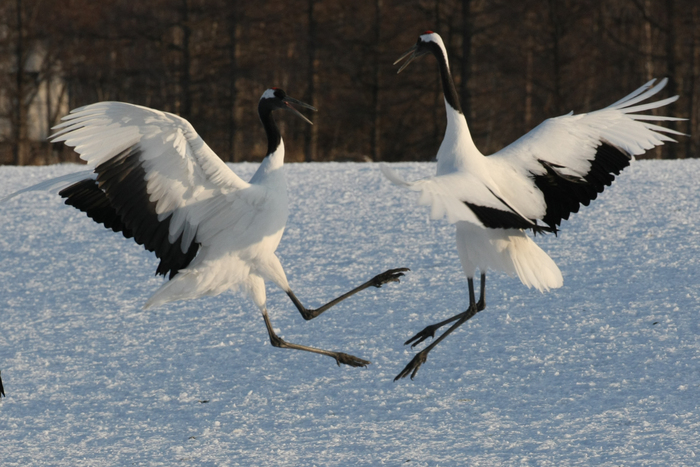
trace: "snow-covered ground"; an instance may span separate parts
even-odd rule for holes
[[[362,292],[310,322],[304,321],[283,292],[267,284],[272,323],[288,341],[344,351],[374,362],[366,369],[337,367],[331,358],[271,347],[258,309],[244,296],[231,293],[144,311],[140,307],[164,279],[153,276],[158,260],[139,246],[97,225],[52,194],[31,192],[0,206],[0,364],[7,397],[0,400],[0,461],[1,465],[143,465],[340,466],[363,465],[422,466],[473,465],[699,465],[700,450],[700,161],[636,161],[598,200],[565,223],[559,236],[538,237],[538,242],[562,268],[565,287],[546,294],[525,288],[517,279],[492,272],[487,283],[487,308],[434,350],[414,380],[391,381],[416,352],[401,343],[425,326],[463,310],[468,302],[466,280],[458,263],[451,224],[428,220],[428,208],[415,206],[415,194],[389,185],[375,164],[288,164],[291,217],[278,252],[293,289],[306,305],[316,306],[390,267],[411,267],[403,282]],[[77,170],[75,165],[24,168],[0,167],[0,197],[41,180]],[[410,179],[433,173],[433,164],[397,163],[396,168]],[[234,171],[247,178],[256,164],[239,164]]]

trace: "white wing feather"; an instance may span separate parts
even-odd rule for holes
[[[21,194],[32,191],[45,191],[58,193],[62,189],[74,183],[78,182],[87,178],[94,177],[95,175],[92,171],[88,170],[68,174],[50,179],[14,192],[0,199],[0,205]]]
[[[576,115],[572,113],[547,120],[502,150],[487,157],[482,156],[471,142],[463,116],[456,117],[448,113],[448,124],[453,123],[451,138],[455,140],[446,156],[452,161],[442,165],[449,168],[449,173],[408,183],[386,166],[382,166],[382,172],[393,183],[421,193],[420,204],[431,205],[433,218],[447,216],[450,222],[465,221],[484,227],[464,202],[514,213],[525,219],[542,219],[547,209],[543,195],[534,184],[532,176],[547,173],[543,161],[565,178],[583,179],[589,172],[599,146],[605,142],[628,154],[631,158],[665,142],[676,141],[667,135],[683,135],[683,133],[647,122],[656,121],[678,121],[684,119],[664,116],[642,115],[635,113],[665,106],[677,100],[677,96],[649,103],[636,105],[658,93],[668,83],[666,78],[654,86],[653,80],[606,108],[586,114]]]
[[[590,162],[594,159],[597,147],[602,143],[608,143],[624,151],[631,157],[642,154],[652,148],[675,140],[665,134],[684,135],[674,130],[645,122],[652,120],[678,121],[682,118],[639,115],[633,113],[662,107],[676,101],[678,96],[634,107],[634,105],[655,95],[667,84],[666,78],[653,87],[654,79],[626,97],[603,109],[585,114],[575,115],[569,114],[547,120],[513,143],[502,150],[488,157],[489,161],[505,163],[513,167],[544,174],[544,169],[537,161],[542,160],[565,168],[565,175],[584,177],[590,168]]]
[[[249,184],[236,175],[206,144],[187,120],[173,114],[135,105],[118,102],[101,102],[73,110],[62,122],[53,129],[58,131],[52,136],[52,141],[72,146],[88,164],[93,169],[125,150],[136,146],[140,151],[139,158],[146,173],[147,189],[150,201],[156,203],[156,211],[160,221],[172,214],[169,227],[169,239],[172,243],[183,232],[182,248],[184,252],[196,234],[197,241],[204,244],[222,229],[235,223],[239,215],[232,211],[232,199],[241,198],[249,206],[257,204],[256,200],[265,197],[265,188]],[[204,222],[213,218],[219,218],[214,222]]]
[[[381,164],[380,168],[386,178],[396,185],[405,187],[411,190],[420,192],[418,204],[431,207],[431,219],[440,219],[445,215],[450,223],[455,223],[459,221],[466,221],[484,227],[472,210],[468,208],[464,201],[482,206],[508,211],[508,208],[501,203],[478,178],[468,173],[455,173],[431,177],[411,182],[406,181],[386,164]]]
[[[592,163],[601,144],[609,144],[626,153],[631,159],[655,147],[674,140],[666,134],[682,135],[682,133],[647,122],[656,120],[677,121],[684,119],[672,117],[658,117],[633,113],[662,107],[677,100],[677,96],[641,105],[635,105],[657,94],[667,83],[667,79],[663,79],[654,87],[654,79],[629,95],[606,108],[585,114],[573,115],[572,113],[547,120],[507,147],[485,159],[490,166],[489,170],[503,197],[515,208],[531,219],[541,219],[546,210],[543,197],[531,182],[531,176],[544,174],[547,170],[539,161],[545,162],[563,177],[583,179],[590,172]]]

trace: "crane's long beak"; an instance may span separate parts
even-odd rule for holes
[[[398,59],[394,62],[394,66],[403,60],[408,57],[408,61],[404,62],[397,72],[398,75],[401,71],[408,66],[408,64],[416,58],[422,56],[428,52],[419,50],[417,43],[410,49],[406,52]]]
[[[308,123],[313,125],[313,122],[311,121],[290,104],[294,104],[317,112],[316,108],[310,105],[293,98],[286,96],[283,100],[286,106],[286,109],[297,115]]]

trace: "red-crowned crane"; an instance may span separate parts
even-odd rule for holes
[[[388,270],[338,298],[316,309],[306,309],[290,288],[285,273],[275,252],[283,234],[289,213],[287,189],[283,167],[285,151],[280,132],[273,117],[273,110],[286,109],[311,124],[293,105],[316,111],[314,107],[289,97],[282,89],[270,88],[263,93],[258,105],[258,113],[267,135],[268,147],[266,156],[249,182],[242,180],[210,149],[188,121],[176,115],[144,107],[118,102],[101,102],[73,110],[55,129],[52,140],[73,147],[92,170],[57,178],[24,190],[58,188],[66,203],[84,212],[95,221],[141,244],[161,260],[156,273],[170,277],[145,303],[144,308],[155,307],[172,301],[193,299],[234,289],[244,290],[261,311],[272,346],[302,350],[332,357],[339,363],[362,368],[371,362],[350,355],[286,342],[274,332],[266,306],[265,280],[271,281],[283,289],[306,320],[313,319],[337,303],[370,286],[379,287],[389,282],[398,282],[406,268]]]
[[[605,108],[591,113],[550,118],[510,145],[487,157],[480,153],[472,140],[450,71],[446,49],[439,34],[429,31],[419,37],[417,43],[393,64],[406,60],[397,72],[402,71],[412,60],[430,53],[437,59],[444,95],[447,118],[446,132],[438,152],[436,176],[411,182],[405,181],[386,165],[381,167],[384,174],[393,183],[421,193],[419,204],[431,206],[431,219],[445,217],[455,225],[458,256],[468,280],[470,305],[467,310],[443,321],[427,327],[405,342],[414,346],[435,335],[436,330],[450,323],[455,323],[412,359],[394,380],[409,376],[413,378],[431,350],[458,327],[485,308],[485,277],[487,268],[517,275],[524,285],[543,291],[563,286],[563,277],[557,265],[525,232],[532,229],[533,233],[555,232],[563,219],[578,211],[581,204],[587,205],[608,186],[633,157],[673,139],[663,133],[682,134],[648,122],[683,120],[672,117],[646,115],[638,113],[667,105],[677,100],[676,96],[653,102],[639,104],[657,94],[666,84],[666,78],[654,86],[654,79],[624,98]],[[475,270],[480,272],[480,300],[476,301],[474,287]]]

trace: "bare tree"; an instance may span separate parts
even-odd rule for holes
[[[681,94],[673,114],[689,120],[675,123],[677,129],[689,134],[678,146],[666,145],[651,157],[697,157],[700,149],[700,15],[697,0],[523,0],[517,3],[506,0],[359,0],[351,3],[328,0],[270,0],[250,4],[236,0],[194,0],[135,2],[128,0],[53,0],[12,0],[0,3],[0,72],[0,151],[3,161],[19,164],[46,162],[50,145],[35,138],[33,128],[54,125],[68,101],[71,108],[105,99],[131,102],[182,114],[225,161],[255,160],[264,156],[264,137],[257,122],[256,105],[262,90],[275,85],[319,108],[310,129],[294,121],[282,121],[289,161],[333,160],[341,158],[384,160],[431,160],[436,153],[444,132],[444,105],[436,69],[430,60],[418,62],[398,77],[391,62],[415,42],[417,36],[429,28],[443,35],[463,108],[477,146],[486,153],[500,149],[543,120],[573,110],[581,112],[603,107],[651,77],[670,77],[666,95]],[[76,160],[74,152],[60,151],[60,160]]]
[[[25,68],[26,56],[24,44],[24,25],[23,18],[24,14],[22,0],[16,0],[16,38],[15,61],[16,87],[13,101],[14,111],[13,130],[14,134],[13,149],[13,161],[15,165],[24,165],[28,157],[28,149],[26,113],[27,99],[25,93]]]
[[[307,10],[308,32],[308,42],[307,46],[308,64],[307,102],[314,107],[318,107],[318,92],[317,94],[318,78],[317,48],[318,44],[317,33],[318,28],[315,9],[318,0],[308,0]],[[318,125],[314,124],[307,129],[305,145],[305,160],[308,162],[316,160],[317,147],[318,143]],[[314,122],[314,116],[309,117]]]

